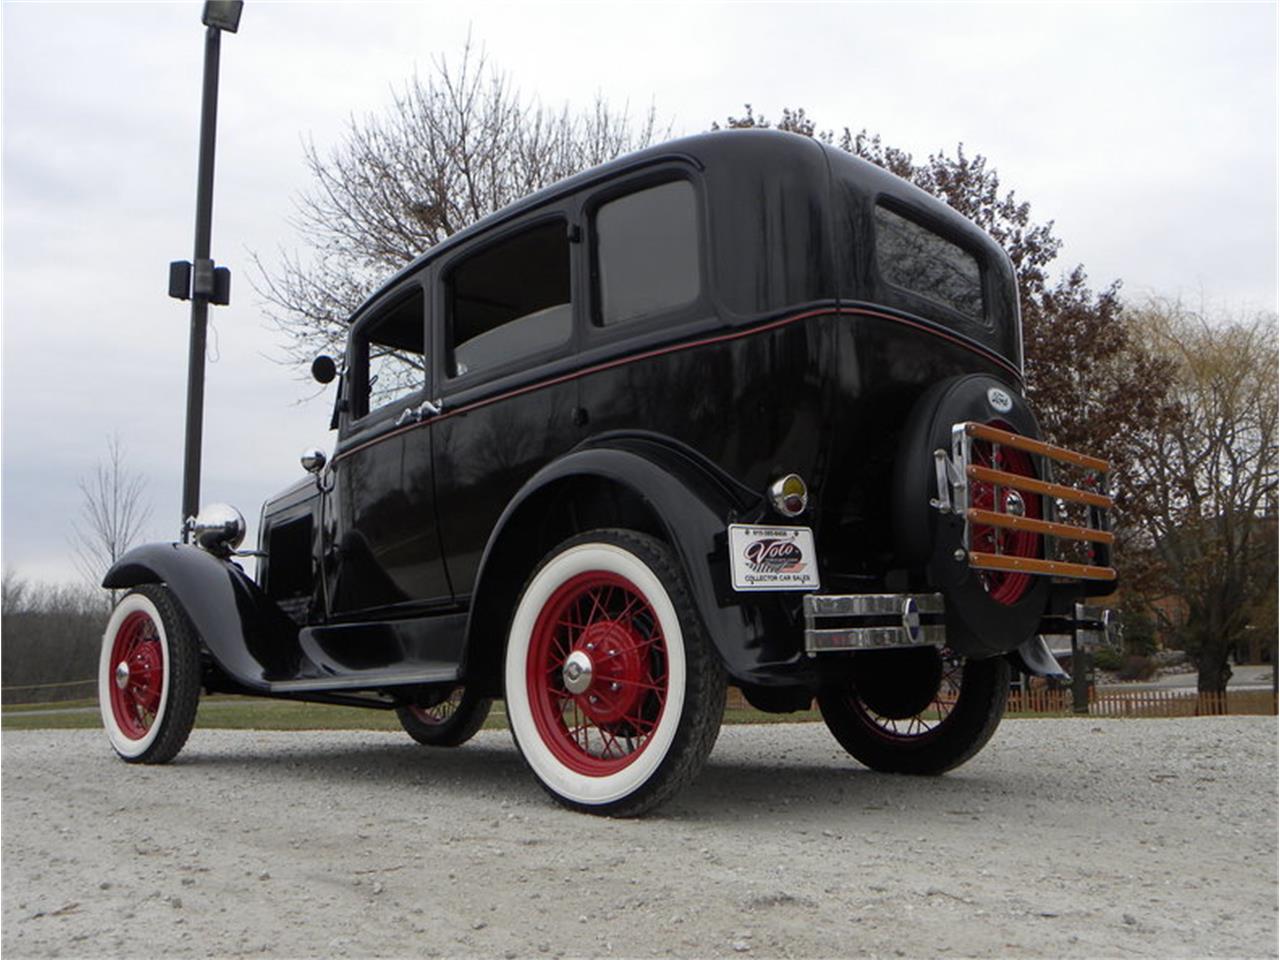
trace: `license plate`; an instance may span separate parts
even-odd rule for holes
[[[815,541],[809,527],[773,527],[735,524],[728,527],[730,560],[733,588],[738,591],[807,590],[819,588]]]

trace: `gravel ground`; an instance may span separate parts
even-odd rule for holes
[[[157,769],[118,763],[99,731],[20,731],[3,737],[3,951],[6,956],[702,956],[1277,956],[1277,724],[1272,718],[1230,717],[1186,720],[1008,720],[980,756],[946,777],[925,780],[870,773],[846,757],[820,725],[726,727],[701,780],[656,814],[640,821],[613,821],[563,812],[537,788],[504,732],[484,733],[460,751],[430,751],[392,734],[197,731],[176,763]]]

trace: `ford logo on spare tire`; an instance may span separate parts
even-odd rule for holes
[[[1013,403],[1012,397],[1004,390],[994,386],[987,391],[987,395],[988,401],[993,410],[1000,413],[1007,413],[1012,409]]]

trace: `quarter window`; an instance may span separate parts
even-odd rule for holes
[[[364,326],[356,338],[355,351],[355,369],[363,374],[354,385],[353,412],[357,418],[425,387],[424,298],[421,289],[415,289],[413,293]]]
[[[607,325],[666,312],[695,301],[700,293],[699,246],[695,190],[688,180],[676,180],[620,197],[602,205],[595,216],[595,231],[600,323]]]
[[[877,263],[881,276],[890,283],[952,309],[969,319],[982,321],[984,317],[981,270],[977,259],[962,248],[920,225],[878,204],[875,210],[875,243]]]
[[[447,280],[451,337],[451,377],[496,367],[510,360],[526,357],[566,343],[571,336],[570,253],[566,221],[558,218],[480,251],[453,268]]]

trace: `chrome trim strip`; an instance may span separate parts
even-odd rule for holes
[[[836,595],[807,594],[802,598],[806,616],[892,616],[903,614],[903,604],[909,600],[914,601],[920,614],[945,614],[945,605],[943,597],[940,593],[926,594],[892,594]]]
[[[912,640],[905,627],[888,626],[836,629],[806,629],[805,634],[806,651],[812,653],[829,651],[879,649],[928,646],[942,647],[946,645],[946,630],[944,625],[923,625],[918,628],[919,639]]]

